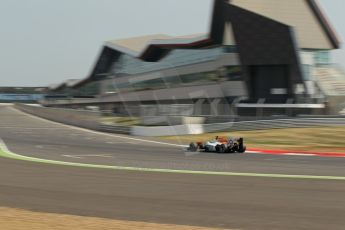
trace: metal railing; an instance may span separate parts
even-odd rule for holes
[[[294,119],[281,119],[267,120],[245,121],[233,122],[213,124],[204,124],[204,132],[212,132],[226,130],[235,131],[258,130],[270,129],[287,128],[300,128],[307,127],[328,126],[332,126],[345,125],[345,118],[298,118]]]

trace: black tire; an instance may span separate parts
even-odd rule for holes
[[[196,152],[198,148],[195,144],[196,143],[191,142],[193,143],[190,143],[188,150],[192,152]]]
[[[210,152],[209,149],[209,147],[205,146],[204,149],[205,152]]]
[[[234,144],[232,147],[228,148],[228,152],[230,153],[234,153],[238,151],[239,147],[238,149],[238,145]]]
[[[237,151],[240,153],[244,153],[246,150],[246,146],[243,146],[243,148],[241,148]]]
[[[223,144],[221,145],[220,145],[219,149],[219,153],[225,153],[226,149],[225,145]]]
[[[234,153],[236,151],[234,149],[230,148],[230,150],[229,148],[227,152],[230,153]]]

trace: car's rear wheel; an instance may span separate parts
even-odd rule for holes
[[[225,153],[226,149],[225,145],[223,144],[219,146],[219,151],[217,152],[221,153]]]
[[[216,145],[215,148],[216,152],[219,152],[220,146],[221,145]]]
[[[244,153],[246,151],[246,147],[244,145],[243,148],[239,148],[237,152],[242,153]]]

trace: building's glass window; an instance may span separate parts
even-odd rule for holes
[[[137,82],[130,84],[130,88],[131,87],[133,91],[151,90],[152,90],[164,88],[164,82],[162,78],[156,78],[158,79],[154,79],[143,81]]]
[[[99,81],[94,81],[96,82],[91,82],[83,86],[76,90],[74,88],[72,95],[75,96],[91,96],[98,95],[100,91],[100,85]]]
[[[166,57],[157,62],[147,62],[137,59],[126,54],[122,54],[112,66],[109,79],[103,82],[103,90],[107,93],[119,93],[135,91],[151,90],[182,87],[212,84],[222,81],[237,81],[242,80],[241,66],[234,66],[214,67],[218,59],[227,53],[236,53],[236,47],[232,46],[223,46],[209,49],[180,49],[171,51]],[[196,73],[188,74],[179,74],[176,67],[188,66],[199,63],[203,63],[210,66],[209,70],[215,69],[211,71],[201,70],[194,69]]]
[[[331,63],[331,56],[329,51],[315,51],[314,54],[314,60],[316,65],[329,64]]]
[[[158,74],[157,77],[151,77],[150,79],[142,80],[138,77],[129,78],[129,82],[116,82],[116,79],[108,80],[105,87],[107,91],[114,93],[136,91],[151,90],[182,87],[189,86],[193,86],[210,84],[214,84],[218,82],[225,81],[231,81],[242,80],[241,73],[241,68],[238,66],[234,66],[230,67],[225,67],[224,70],[222,71],[213,71],[181,75],[164,77],[160,77]],[[222,72],[226,71],[225,73]]]
[[[311,65],[302,65],[303,77],[304,81],[310,81],[312,77],[311,71],[312,67]]]
[[[241,67],[239,66],[229,66],[225,68],[226,72],[226,80],[231,81],[237,81],[242,80],[242,76]]]
[[[125,54],[124,54],[113,64],[112,69],[112,74],[116,75],[116,77],[120,77],[125,76],[145,73],[182,66],[216,60],[219,56],[225,53],[225,49],[222,47],[216,47],[218,48],[206,49],[200,49],[202,50],[194,49],[180,49],[171,51],[169,55],[158,62],[145,62]]]
[[[219,81],[219,75],[215,72],[204,72],[202,73],[197,73],[179,76],[170,77],[166,78],[167,80],[165,81],[169,82],[173,82],[176,84],[171,84],[171,86],[177,87],[180,85],[184,86],[193,85],[198,85],[202,84],[216,82],[218,79]]]
[[[227,46],[223,46],[223,51],[226,53],[236,53],[237,51],[237,47],[233,45],[225,45]]]
[[[8,101],[34,101],[42,99],[44,95],[42,94],[1,94],[0,92],[0,102],[3,101],[7,102]]]

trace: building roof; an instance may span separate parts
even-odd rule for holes
[[[318,3],[313,0],[291,0],[287,1],[267,0],[230,0],[230,3],[237,6],[258,14],[269,18],[293,27],[298,43],[298,47],[305,49],[330,49],[339,48],[339,40]]]
[[[154,35],[149,35],[131,38],[111,41],[105,42],[104,46],[129,55],[148,61],[156,61],[165,55],[165,51],[173,49],[182,48],[197,48],[201,45],[211,44],[209,41],[209,36],[204,34],[193,35],[179,36],[173,36],[162,34],[158,34]],[[161,53],[161,55],[156,56],[152,56],[152,53]]]
[[[136,37],[122,39],[107,41],[104,46],[107,46],[111,48],[113,48],[122,52],[131,54],[132,56],[136,56],[144,50],[148,44],[152,42],[153,40],[157,40],[162,39],[162,40],[171,38],[171,36],[163,34],[156,34],[152,35],[148,35]]]
[[[267,0],[214,0],[214,6],[209,34],[180,37],[174,37],[162,34],[151,35],[105,42],[101,53],[89,77],[78,82],[75,86],[79,86],[88,82],[91,78],[104,73],[105,67],[109,63],[103,59],[117,58],[114,52],[127,54],[146,61],[157,61],[166,55],[170,50],[182,48],[191,49],[223,44],[225,38],[224,33],[227,17],[223,12],[224,4],[229,3],[233,5],[274,20],[282,24],[296,28],[298,44],[300,48],[311,49],[332,49],[339,48],[339,40],[315,0],[291,0],[287,1]],[[234,40],[228,38],[229,41]]]
[[[80,79],[69,79],[59,84],[54,84],[50,86],[49,85],[49,89],[55,91],[60,90],[66,87],[73,87],[81,81]]]
[[[115,40],[106,42],[105,43],[95,65],[89,77],[83,79],[76,83],[73,87],[78,87],[87,83],[94,77],[97,75],[104,75],[104,68],[108,62],[106,59],[110,59],[116,57],[116,53],[115,55],[114,52],[119,52],[127,54],[146,61],[156,61],[160,59],[166,55],[169,51],[173,49],[184,48],[190,48],[188,49],[203,47],[208,46],[213,44],[213,42],[208,35],[201,34],[197,34],[182,36],[172,36],[161,34],[154,35],[149,35],[124,39]]]
[[[297,35],[297,40],[300,48],[311,49],[330,49],[339,48],[339,39],[318,4],[316,0],[291,0],[287,1],[267,0],[228,0],[229,3],[261,15],[293,27]],[[137,37],[115,40],[106,42],[105,46],[116,50],[139,58],[150,59],[144,54],[155,48],[160,47],[164,49],[179,48],[191,48],[200,43],[208,45],[211,39],[211,34],[203,34],[182,36],[178,37],[162,34],[149,35]],[[216,21],[222,14],[213,14],[212,21]],[[225,0],[214,0],[217,1],[227,1]]]

